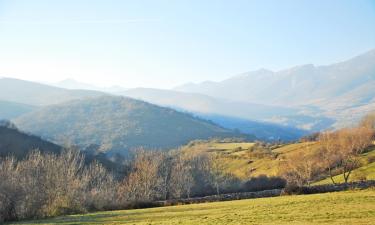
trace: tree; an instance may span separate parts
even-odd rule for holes
[[[360,165],[359,156],[368,146],[372,144],[372,140],[374,132],[373,130],[365,126],[358,126],[360,127],[348,128],[342,129],[335,132],[326,132],[321,134],[319,138],[319,142],[322,148],[320,154],[322,158],[325,163],[325,167],[328,169],[331,180],[335,184],[332,171],[335,170],[343,174],[344,182],[347,184],[352,171]]]
[[[362,127],[365,127],[370,129],[375,130],[375,112],[371,112],[373,113],[370,113],[363,117],[360,123],[361,128]]]
[[[287,181],[289,185],[294,185],[301,186],[306,185],[310,186],[311,182],[317,177],[321,170],[320,164],[317,155],[311,151],[311,145],[305,145],[302,151],[296,153],[290,154],[286,160],[282,163],[280,169],[280,173]]]
[[[172,193],[175,198],[180,198],[184,196],[188,198],[190,198],[192,188],[194,185],[194,179],[192,175],[192,166],[190,162],[188,157],[182,154],[178,154],[173,161],[173,164],[171,176],[171,180],[170,184]]]
[[[18,161],[13,158],[0,159],[0,221],[31,218],[39,218],[70,213],[82,213],[94,209],[102,209],[106,208],[110,209],[112,204],[116,204],[116,192],[117,182],[114,181],[112,176],[98,163],[94,163],[89,166],[85,166],[83,155],[77,151],[68,149],[57,155],[49,153],[43,154],[36,150],[30,153],[25,159]]]
[[[221,192],[221,189],[226,183],[228,179],[228,177],[226,173],[225,174],[225,169],[222,162],[217,155],[214,155],[209,158],[210,174],[210,180],[211,184],[215,187],[216,193],[218,196]]]
[[[141,150],[137,150],[134,160],[131,167],[131,171],[129,175],[124,179],[123,184],[123,192],[126,196],[125,195],[125,200],[132,201],[151,201],[157,198],[159,193],[157,191],[160,186],[161,180],[159,174],[159,168],[161,160],[161,155],[156,152]]]
[[[373,131],[366,127],[357,127],[355,128],[349,128],[343,129],[339,131],[339,145],[340,149],[339,154],[341,158],[341,165],[343,177],[346,184],[348,183],[349,177],[354,169],[360,165],[359,156],[372,142]]]
[[[336,184],[334,177],[333,171],[340,166],[340,155],[336,153],[340,147],[339,146],[337,141],[338,137],[338,136],[337,132],[332,132],[328,131],[320,134],[318,139],[321,146],[319,150],[319,155],[323,164],[324,164],[324,167],[328,170],[329,176],[333,184]]]
[[[160,153],[159,171],[158,171],[160,179],[160,194],[162,198],[162,199],[166,200],[170,198],[171,188],[171,179],[173,170],[172,167],[173,162],[173,158],[171,154],[162,152],[163,153]]]

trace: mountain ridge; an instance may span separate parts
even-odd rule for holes
[[[266,70],[252,71],[217,82],[190,84],[183,86],[179,86],[174,89],[179,91],[205,94],[209,96],[245,102],[260,103],[273,106],[283,106],[296,107],[313,106],[318,108],[323,111],[322,115],[326,116],[339,115],[341,110],[347,110],[365,104],[372,104],[375,97],[375,48],[365,53],[340,62],[328,65],[318,66],[311,64],[302,65],[274,72]],[[338,116],[333,118],[337,120],[351,119]],[[358,119],[362,115],[358,115],[354,120]],[[369,113],[367,111],[362,114]]]

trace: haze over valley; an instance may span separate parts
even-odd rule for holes
[[[374,224],[375,217],[375,2],[371,0],[317,0],[313,1],[241,0],[204,1],[124,0],[96,1],[68,0],[61,1],[27,0],[10,1],[0,0],[0,224],[183,224],[247,225],[252,224],[347,224]]]

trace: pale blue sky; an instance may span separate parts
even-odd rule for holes
[[[130,1],[100,0],[0,0],[0,76],[4,76],[32,80],[57,81],[69,77],[81,81],[103,86],[110,85],[121,85],[127,87],[137,86],[167,88],[190,81],[221,80],[238,73],[264,68],[278,70],[301,64],[312,63],[318,65],[341,61],[375,48],[375,0],[353,0],[316,0],[312,1],[294,0],[254,1],[226,0],[147,1],[137,0]]]

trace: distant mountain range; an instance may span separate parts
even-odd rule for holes
[[[285,107],[302,108],[303,115],[319,115],[342,121],[352,122],[364,114],[375,109],[375,49],[364,54],[343,62],[324,66],[304,65],[281,71],[275,72],[263,69],[256,71],[241,74],[219,82],[213,82],[209,81],[197,84],[190,83],[175,88],[175,90],[191,93],[197,93],[219,98],[235,101],[247,102]]]
[[[70,90],[62,88],[55,87],[35,82],[26,81],[17,79],[7,78],[0,78],[0,100],[9,102],[18,103],[24,104],[32,106],[42,106],[61,103],[72,100],[85,98],[90,97],[96,97],[107,94],[102,92],[87,90]]]
[[[208,121],[197,118],[189,114],[179,112],[175,110],[158,106],[141,101],[123,97],[109,96],[102,96],[102,97],[79,100],[44,107],[24,115],[18,118],[14,121],[19,128],[60,144],[69,144],[78,145],[84,148],[89,148],[96,144],[97,147],[96,152],[115,153],[125,154],[130,150],[142,147],[149,149],[168,149],[177,147],[196,139],[225,138],[229,137],[242,138],[253,141],[256,137],[233,132]]]
[[[165,107],[171,107],[181,112],[193,114],[201,118],[213,121],[229,129],[236,129],[244,133],[251,135],[255,134],[252,130],[257,132],[258,138],[265,140],[275,140],[279,139],[286,140],[295,140],[301,137],[306,131],[297,132],[291,127],[282,126],[275,124],[253,121],[260,120],[265,117],[286,116],[295,114],[295,109],[282,107],[273,107],[255,104],[236,102],[214,98],[198,94],[190,94],[168,90],[148,89],[141,89],[133,89],[116,93],[117,94],[132,97],[156,104]],[[40,108],[44,106],[54,105],[75,100],[91,98],[96,98],[100,96],[110,96],[112,95],[104,92],[85,90],[80,90],[60,88],[43,84],[21,80],[6,78],[0,79],[0,86],[6,87],[12,90],[12,95],[5,91],[0,92],[0,99],[10,99],[15,102],[6,101],[7,105],[0,107],[0,116],[4,114],[3,119],[15,119],[23,114]],[[247,118],[246,123],[236,127],[231,126],[238,123],[238,117]],[[233,119],[235,123],[228,123],[229,118]],[[227,123],[222,123],[224,118]],[[268,129],[273,125],[273,129]],[[251,124],[251,130],[248,125]],[[223,118],[219,119],[221,115]]]
[[[69,78],[55,83],[48,84],[50,85],[62,88],[75,90],[93,90],[98,91],[111,93],[123,91],[128,90],[125,88],[120,86],[100,87],[93,85],[77,81],[73,79]]]
[[[202,139],[216,136],[223,137],[244,135],[232,131],[248,134],[250,138],[257,137],[264,140],[295,140],[306,134],[317,131],[349,125],[356,121],[363,115],[375,109],[375,50],[343,62],[325,66],[304,65],[276,72],[263,69],[238,75],[220,82],[209,81],[197,84],[188,84],[178,87],[174,90],[165,90],[145,88],[127,89],[115,87],[108,91],[72,80],[66,80],[52,86],[33,82],[7,78],[0,79],[0,118],[14,120],[21,128],[59,143],[70,142],[84,146],[92,144],[91,148],[101,151],[117,151],[121,149],[130,149],[141,146],[153,148],[166,148],[173,147],[193,139]],[[117,95],[131,97],[129,98],[114,97]]]

